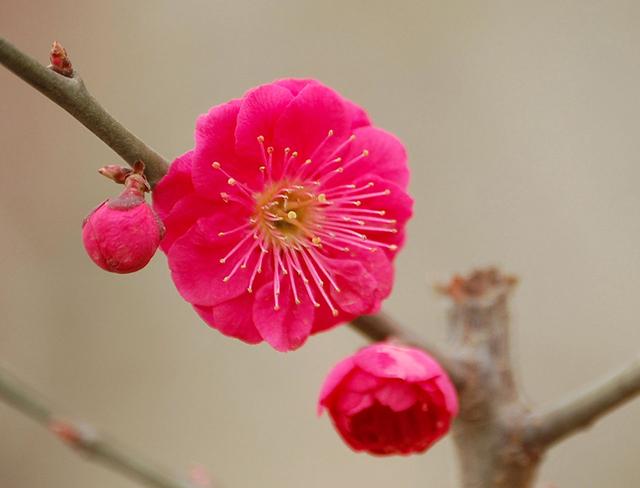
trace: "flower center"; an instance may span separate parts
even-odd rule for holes
[[[285,181],[280,181],[266,186],[265,190],[255,197],[256,207],[254,218],[257,227],[272,246],[280,243],[291,246],[306,237],[313,240],[314,236],[311,230],[317,222],[319,201],[313,192],[303,185]]]

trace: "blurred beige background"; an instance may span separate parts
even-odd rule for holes
[[[640,279],[640,96],[640,3],[633,1],[422,1],[408,2],[368,1],[48,1],[0,0],[0,33],[45,63],[51,40],[61,40],[93,93],[117,118],[166,156],[173,157],[191,147],[194,119],[209,106],[240,95],[252,86],[283,76],[315,76],[369,109],[374,121],[402,137],[410,151],[416,212],[406,250],[399,257],[397,284],[386,309],[429,338],[444,339],[444,302],[432,294],[431,283],[478,265],[497,263],[523,279],[514,300],[514,348],[524,389],[535,405],[550,401],[608,371],[638,352],[640,333],[638,314]],[[173,468],[186,470],[195,463],[207,466],[222,487],[456,487],[457,468],[451,441],[444,440],[424,456],[384,460],[351,453],[340,441],[326,418],[315,417],[315,394],[329,366],[364,343],[347,327],[313,338],[298,352],[282,355],[265,346],[250,347],[207,329],[174,290],[161,253],[143,272],[123,277],[102,272],[85,257],[80,240],[80,221],[97,203],[118,190],[95,172],[96,168],[120,160],[75,120],[9,73],[0,69],[0,141],[3,171],[0,183],[0,359],[65,411],[95,423],[127,444]],[[563,488],[640,487],[640,400],[551,451],[540,477]],[[0,488],[99,487],[130,488],[137,486],[114,472],[84,461],[19,414],[0,403]]]

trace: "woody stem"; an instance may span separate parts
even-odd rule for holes
[[[527,434],[527,441],[533,445],[548,447],[577,432],[588,427],[604,415],[640,394],[640,354],[618,371],[579,392],[573,394],[555,404],[536,412],[531,419],[531,426]]]
[[[6,40],[0,37],[0,63],[68,112],[118,154],[131,166],[138,160],[145,162],[145,173],[149,182],[153,186],[168,171],[168,164],[166,160],[143,142],[109,114],[90,93],[77,73],[70,77],[63,76],[45,67],[29,56],[19,50]]]

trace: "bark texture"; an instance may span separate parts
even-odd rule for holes
[[[512,369],[510,353],[508,298],[516,282],[514,278],[502,275],[494,268],[474,272],[466,278],[456,277],[443,291],[452,298],[453,304],[449,314],[449,330],[451,346],[457,351],[463,364],[463,381],[458,390],[461,408],[459,416],[453,425],[453,434],[460,461],[461,482],[462,488],[529,488],[533,486],[540,459],[539,453],[528,449],[524,441],[524,434],[528,424],[529,410],[519,396]]]

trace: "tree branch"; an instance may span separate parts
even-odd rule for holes
[[[624,368],[582,391],[572,395],[547,409],[533,414],[526,441],[532,445],[548,447],[590,425],[613,409],[621,405],[640,393],[640,354]]]
[[[165,473],[153,464],[140,458],[135,454],[97,434],[94,429],[84,424],[72,422],[54,414],[52,408],[37,394],[32,391],[6,370],[0,368],[0,399],[33,420],[42,425],[78,451],[87,455],[89,459],[100,462],[118,471],[132,479],[138,481],[155,488],[194,488],[190,482],[179,480]]]
[[[145,144],[110,115],[93,97],[86,88],[80,77],[76,73],[71,77],[67,77],[48,69],[29,56],[19,50],[3,38],[0,38],[0,63],[68,112],[122,157],[130,166],[137,160],[142,160],[145,164],[147,178],[152,186],[167,172],[168,164],[165,159]]]
[[[449,353],[434,345],[426,342],[414,334],[409,330],[396,322],[382,311],[378,314],[373,316],[369,315],[361,316],[353,320],[351,323],[352,328],[373,342],[377,342],[392,339],[398,340],[400,342],[418,347],[429,353],[447,372],[451,380],[458,388],[462,387],[463,382],[462,361],[454,357]]]

